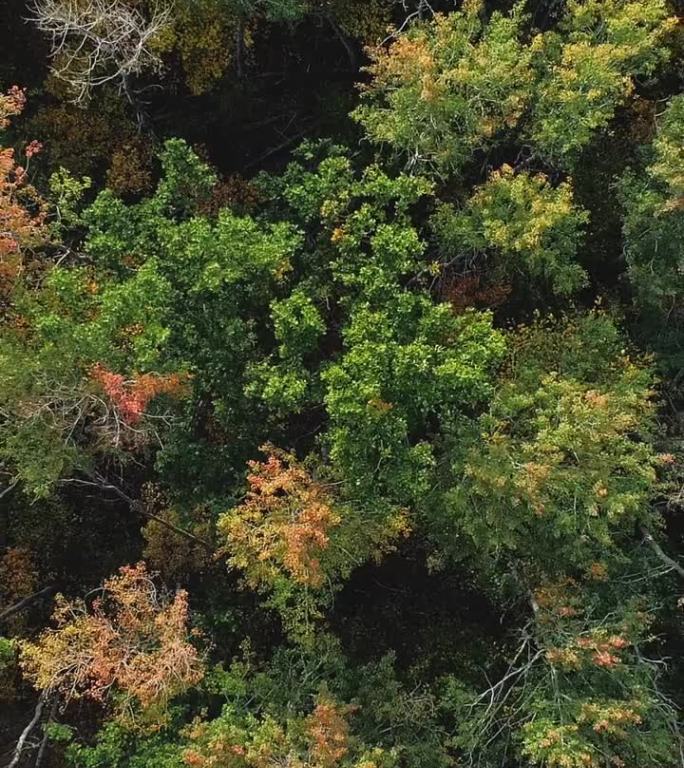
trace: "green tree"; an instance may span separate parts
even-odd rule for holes
[[[668,17],[664,0],[616,0],[609,2],[568,2],[558,26],[542,33],[531,29],[519,3],[508,16],[496,11],[483,23],[480,2],[467,3],[462,10],[416,25],[399,34],[388,50],[378,49],[369,70],[372,79],[364,89],[362,105],[353,113],[373,142],[386,144],[406,157],[409,165],[431,168],[441,175],[457,174],[477,153],[498,144],[531,142],[533,151],[559,167],[570,168],[597,132],[606,128],[618,107],[630,97],[636,76],[649,76],[670,56],[665,40],[674,27],[674,17]]]
[[[536,584],[539,579],[570,573],[619,550],[632,539],[636,525],[658,524],[649,503],[656,490],[658,457],[649,440],[654,426],[653,376],[647,365],[631,358],[623,349],[624,342],[608,315],[590,314],[563,321],[539,322],[513,333],[510,362],[486,413],[453,435],[454,488],[447,493],[444,512],[451,528],[466,536],[482,557],[514,564],[525,584]]]
[[[684,97],[678,96],[671,100],[663,114],[656,137],[647,152],[646,168],[640,172],[629,170],[621,182],[621,194],[625,212],[623,230],[629,275],[638,305],[646,318],[659,318],[661,327],[670,323],[677,328],[681,322],[682,300],[684,293],[684,249],[682,245],[684,233],[684,157],[682,153],[684,108]]]
[[[557,30],[537,37],[531,44],[540,51],[535,65],[539,71],[532,115],[526,133],[540,153],[549,160],[563,167],[571,167],[597,131],[605,129],[620,105],[625,103],[633,91],[635,78],[651,76],[669,56],[667,38],[675,23],[662,0],[635,2],[631,0],[612,0],[608,3],[590,0],[567,2],[566,13]]]
[[[489,272],[494,280],[510,282],[540,284],[540,294],[549,291],[562,295],[569,295],[587,283],[586,273],[575,259],[581,242],[582,229],[588,218],[588,213],[574,205],[571,186],[566,181],[554,188],[543,175],[515,174],[510,166],[505,165],[498,171],[493,172],[486,183],[478,188],[460,212],[443,205],[433,219],[440,248],[446,260],[459,261],[465,267],[472,267],[481,258],[491,254],[493,264]]]
[[[369,70],[372,80],[364,90],[362,103],[353,114],[374,142],[385,144],[407,156],[409,167],[434,168],[441,173],[458,172],[477,151],[486,149],[516,127],[528,104],[534,83],[531,50],[521,41],[524,16],[520,4],[508,17],[496,11],[485,24],[480,18],[481,2],[469,2],[463,9],[411,27],[394,41],[388,50],[382,47],[375,50]]]

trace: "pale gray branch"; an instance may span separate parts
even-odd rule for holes
[[[74,100],[78,103],[86,102],[93,88],[115,81],[128,93],[127,81],[130,76],[161,68],[161,62],[151,43],[170,23],[171,5],[153,6],[148,16],[144,15],[139,8],[122,0],[35,0],[31,19],[50,40],[54,74],[69,84],[74,93]]]
[[[646,528],[642,527],[642,533],[644,537],[644,541],[649,545],[659,559],[671,569],[677,572],[680,577],[684,578],[684,567],[664,552],[651,533]]]
[[[21,734],[15,748],[12,759],[6,768],[16,768],[20,761],[27,739],[40,720],[45,702],[45,697],[43,693],[39,698],[32,718]]]

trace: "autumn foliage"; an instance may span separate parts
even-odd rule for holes
[[[91,374],[92,380],[101,386],[105,393],[117,410],[124,422],[129,426],[135,426],[141,420],[150,401],[156,397],[163,394],[176,397],[183,393],[187,379],[178,374],[163,375],[149,374],[143,374],[133,379],[127,379],[122,375],[111,372],[105,367],[99,364],[93,367]]]
[[[178,591],[171,599],[160,595],[144,563],[121,567],[118,574],[107,579],[90,607],[82,600],[73,601],[59,595],[53,616],[54,628],[45,630],[35,642],[25,642],[22,648],[22,664],[25,674],[42,690],[57,694],[66,700],[83,697],[102,702],[117,692],[122,710],[131,711],[135,704],[144,709],[153,705],[162,706],[175,695],[198,682],[203,674],[200,654],[191,642],[191,632],[188,627],[188,600],[186,591]]]
[[[226,550],[232,565],[244,570],[248,581],[255,585],[271,581],[280,571],[288,574],[295,582],[315,587],[320,586],[324,577],[320,557],[329,545],[330,533],[342,520],[335,510],[333,500],[325,486],[317,482],[293,457],[271,445],[265,445],[261,449],[269,455],[265,462],[253,461],[249,463],[248,490],[245,501],[222,519],[221,528],[227,539]]]
[[[307,721],[307,734],[311,741],[312,764],[321,768],[334,768],[349,750],[349,727],[346,717],[354,707],[342,707],[328,695],[320,695],[314,709]]]
[[[267,716],[262,721],[251,721],[247,727],[226,717],[225,723],[219,720],[211,724],[197,723],[190,731],[194,744],[183,753],[184,763],[191,768],[274,768],[281,765],[290,768],[378,768],[382,765],[393,765],[373,759],[382,757],[382,751],[377,749],[358,759],[348,717],[358,708],[351,705],[343,705],[326,690],[316,696],[314,708],[307,716],[294,718],[284,725]]]
[[[24,150],[26,160],[23,165],[17,162],[14,149],[0,146],[0,294],[7,293],[22,268],[21,251],[44,242],[48,236],[45,227],[46,206],[28,180],[27,166],[31,158],[40,151],[41,147],[39,142],[31,141]],[[24,91],[15,86],[4,95],[0,93],[0,131],[8,126],[12,118],[22,113],[26,101]]]

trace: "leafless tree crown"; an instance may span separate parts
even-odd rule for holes
[[[50,38],[54,74],[69,84],[74,92],[74,100],[80,103],[87,101],[92,89],[109,82],[118,82],[122,88],[127,89],[129,77],[145,71],[158,69],[161,61],[149,43],[169,25],[171,4],[152,6],[147,14],[122,0],[34,0],[32,19],[39,29]]]

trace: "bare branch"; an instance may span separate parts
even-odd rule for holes
[[[20,760],[28,737],[36,726],[40,719],[45,702],[45,696],[43,693],[38,700],[33,716],[21,734],[15,748],[12,759],[6,768],[16,768]]]
[[[659,559],[671,569],[677,572],[680,577],[684,578],[684,568],[676,561],[665,553],[660,546],[655,540],[652,534],[645,528],[643,526],[641,530],[644,537],[644,541],[649,545]]]
[[[41,598],[49,595],[55,590],[55,586],[48,586],[24,598],[0,613],[0,622],[19,612]]]
[[[31,19],[42,33],[50,38],[54,74],[69,84],[74,92],[74,100],[78,103],[86,103],[93,88],[112,82],[118,82],[120,88],[128,94],[128,78],[146,71],[159,69],[162,63],[150,43],[169,25],[171,5],[153,7],[149,17],[144,16],[140,9],[121,0],[35,0]]]
[[[34,768],[40,768],[44,757],[47,745],[49,733],[48,727],[54,718],[58,704],[57,698],[54,698],[52,704],[50,711],[46,721],[43,727],[43,735],[37,757],[35,763]]]
[[[153,520],[179,535],[205,548],[210,552],[214,551],[212,544],[205,540],[198,537],[189,531],[178,526],[158,515],[150,511],[139,501],[132,498],[119,487],[114,485],[98,474],[95,478],[97,486],[105,490],[110,490],[129,505],[133,509],[149,519]]]

